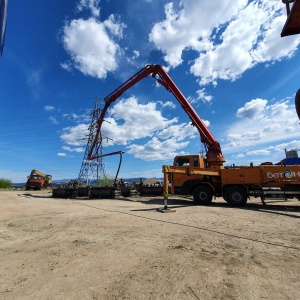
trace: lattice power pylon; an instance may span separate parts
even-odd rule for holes
[[[102,152],[102,143],[97,145],[97,147],[93,150],[95,155],[96,159],[90,160],[88,159],[88,155],[91,149],[98,127],[98,121],[100,114],[100,110],[98,106],[98,97],[96,99],[94,110],[91,115],[92,117],[91,125],[89,127],[89,133],[85,152],[81,167],[78,178],[79,181],[85,184],[90,185],[94,182],[97,186],[99,178],[104,178],[106,173],[105,168],[102,157],[101,158]]]

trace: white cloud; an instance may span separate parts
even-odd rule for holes
[[[238,118],[243,118],[254,119],[261,118],[259,117],[263,116],[263,112],[266,108],[267,103],[268,101],[267,100],[259,99],[255,99],[248,102],[246,103],[244,107],[238,109],[237,114],[236,114]]]
[[[155,160],[163,160],[171,158],[187,147],[190,141],[198,136],[196,128],[189,123],[178,123],[177,118],[167,119],[163,117],[162,112],[158,110],[156,103],[152,102],[145,104],[140,104],[134,96],[127,99],[123,99],[114,106],[109,112],[109,118],[105,119],[110,123],[104,123],[102,127],[103,135],[111,137],[114,141],[108,141],[108,145],[115,144],[127,145],[126,153],[132,154],[137,158],[143,159],[148,161]],[[205,125],[210,125],[207,120]]]
[[[87,138],[89,134],[88,127],[88,125],[84,124],[80,124],[74,127],[68,127],[63,129],[63,132],[60,137],[62,141],[68,145],[77,146],[81,146],[86,145],[87,141]]]
[[[140,56],[140,52],[136,50],[133,51],[134,55],[134,58],[138,58]]]
[[[180,3],[180,9],[176,12],[171,2],[165,5],[165,10],[166,18],[163,22],[155,23],[149,36],[149,40],[155,43],[156,47],[163,51],[166,62],[174,68],[182,62],[182,52],[190,48],[198,51],[209,50],[212,46],[209,40],[211,34],[216,25],[219,25],[229,21],[233,15],[237,13],[240,8],[246,5],[247,0],[237,0],[233,6],[231,2],[214,0],[209,1],[189,0],[182,0]]]
[[[173,109],[177,108],[176,107],[176,106],[173,102],[169,101],[164,102],[162,101],[157,101],[157,104],[159,104],[163,107],[161,108],[169,107]]]
[[[125,25],[116,22],[113,16],[110,16],[109,19],[102,23],[93,18],[87,20],[81,19],[73,20],[65,25],[63,29],[63,34],[62,41],[65,49],[71,57],[71,61],[62,63],[62,67],[67,70],[73,67],[77,69],[86,75],[102,79],[106,77],[107,73],[116,70],[117,66],[117,58],[120,51],[120,47],[112,38],[109,34],[109,32],[114,35],[122,36],[122,31]]]
[[[241,159],[239,163],[245,164],[245,159],[249,159],[250,155],[251,157],[251,161],[252,159],[255,164],[259,164],[265,161],[266,161],[266,156],[268,157],[267,160],[272,162],[275,163],[281,162],[280,161],[285,158],[285,150],[290,151],[290,150],[294,150],[299,151],[300,149],[300,140],[294,140],[287,142],[276,144],[269,146],[264,149],[258,148],[260,149],[255,149],[256,145],[254,145],[253,150],[245,151],[244,152],[237,155],[231,155],[231,159],[235,159],[236,164],[238,159]]]
[[[157,107],[157,103],[152,102],[145,104],[140,104],[134,96],[127,99],[121,99],[111,108],[107,112],[107,116],[101,128],[104,147],[115,145],[126,145],[127,148],[126,153],[132,154],[136,157],[146,160],[162,160],[170,158],[180,151],[184,151],[190,141],[198,136],[196,128],[189,123],[178,123],[177,117],[169,119],[163,116],[161,110]],[[81,152],[81,146],[86,145],[88,133],[88,125],[80,124],[76,126],[64,128],[64,132],[61,135],[61,140],[69,146],[63,146],[63,150]],[[209,121],[205,121],[206,125],[209,125]],[[69,147],[74,145],[75,148]]]
[[[198,90],[197,93],[197,100],[202,100],[204,102],[211,102],[213,98],[212,96],[207,94],[205,90],[205,88]],[[192,101],[192,103],[194,102],[196,101]]]
[[[47,111],[53,111],[55,108],[56,107],[50,106],[44,106],[44,109]]]
[[[281,1],[273,0],[265,1],[255,0],[251,1],[243,0],[238,0],[234,2],[214,0],[207,1],[201,0],[181,0],[179,8],[176,12],[172,2],[168,3],[165,7],[166,20],[154,24],[148,39],[159,49],[163,52],[165,60],[171,67],[175,67],[182,63],[182,52],[192,50],[199,55],[193,63],[190,70],[195,76],[200,77],[199,83],[203,85],[211,83],[216,85],[218,79],[229,80],[236,80],[247,70],[260,63],[273,62],[292,55],[296,50],[299,43],[299,37],[293,36],[281,39],[280,33],[286,18],[285,13],[285,8]]]
[[[69,120],[76,120],[82,117],[75,113],[70,113],[68,114],[63,114],[63,117],[67,118]]]
[[[68,156],[64,153],[60,153],[62,152],[58,153],[57,152],[57,156],[63,157]]]
[[[124,145],[133,140],[152,136],[156,131],[161,130],[178,121],[176,118],[169,120],[163,117],[160,111],[156,107],[156,103],[152,102],[145,104],[140,104],[135,97],[133,97],[126,99],[122,99],[108,111],[108,118],[105,119],[109,122],[102,123],[102,134],[113,139],[113,143]]]
[[[70,121],[75,121],[77,123],[83,123],[90,122],[91,120],[91,112],[88,108],[86,111],[86,112],[80,115],[79,115],[75,113],[64,113],[62,116],[66,119]]]
[[[54,124],[59,124],[59,123],[55,117],[51,116],[50,115],[49,120]]]
[[[299,126],[297,116],[295,112],[294,104],[290,104],[287,100],[280,101],[269,104],[267,100],[259,99],[255,99],[248,102],[237,111],[237,116],[242,119],[231,124],[227,131],[227,142],[222,148],[224,152],[236,152],[245,149],[253,148],[259,145],[268,145],[268,144],[296,138],[299,136]]]
[[[187,138],[195,138],[197,135],[197,131],[195,127],[190,124],[182,123],[183,124],[178,124],[169,126],[166,128],[160,131],[157,136],[162,139],[175,138],[176,136],[176,140],[179,141],[185,140]]]
[[[61,63],[60,66],[65,70],[69,72],[71,72],[73,69],[72,64],[73,63],[69,61],[67,62]]]
[[[62,148],[67,151],[71,152],[75,152],[80,153],[85,151],[85,148],[81,147],[77,147],[73,148],[67,146],[63,146]]]
[[[90,10],[93,16],[98,17],[100,16],[100,7],[99,9],[100,0],[80,0],[80,1],[77,6],[78,11],[82,11],[82,10],[86,9]]]
[[[268,150],[261,149],[259,150],[255,150],[249,151],[245,154],[250,155],[269,155],[270,153],[270,151]]]
[[[147,161],[166,160],[174,158],[174,156],[178,155],[178,152],[187,146],[189,143],[188,141],[179,143],[175,138],[168,139],[161,142],[157,137],[153,137],[152,139],[143,145],[133,144],[128,147],[129,151],[126,153],[132,154],[136,157]]]
[[[122,38],[123,36],[123,31],[126,27],[125,23],[117,22],[114,15],[110,15],[108,19],[103,22],[104,26],[109,30],[111,34],[119,38]]]
[[[278,152],[283,153],[285,149],[288,150],[294,149],[295,150],[300,150],[300,140],[292,140],[292,141],[285,143],[281,143],[277,145],[269,147],[269,149],[273,149]]]
[[[210,126],[210,121],[202,119],[203,123],[208,127]]]

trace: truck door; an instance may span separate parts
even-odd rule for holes
[[[190,173],[191,168],[199,168],[199,156],[195,155],[196,156],[190,155],[188,156],[179,156],[175,158],[174,162],[174,166],[183,170],[183,172],[176,172],[171,174],[170,182],[171,182],[174,189],[175,194],[189,194],[190,190],[190,186],[189,182],[192,180],[198,179],[202,179],[202,175],[191,175],[191,171]]]

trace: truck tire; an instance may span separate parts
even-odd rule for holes
[[[229,203],[231,206],[236,207],[240,207],[244,206],[247,202],[247,196],[245,192],[241,187],[237,186],[233,186],[229,188],[226,190],[225,201]]]
[[[194,190],[193,194],[193,198],[196,203],[202,205],[207,205],[211,203],[212,202],[212,198],[213,196],[212,192],[210,188],[206,186],[199,186]]]

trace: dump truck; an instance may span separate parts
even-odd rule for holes
[[[277,193],[287,198],[300,197],[300,166],[288,166],[284,165],[276,166],[271,163],[265,163],[258,166],[251,164],[248,166],[224,166],[226,159],[223,155],[220,144],[215,138],[203,121],[173,81],[160,65],[147,65],[106,97],[104,98],[105,104],[98,121],[98,127],[92,145],[88,154],[88,159],[92,160],[96,158],[93,154],[93,149],[98,146],[101,139],[101,126],[104,121],[105,114],[109,106],[121,96],[124,92],[144,78],[150,75],[161,85],[171,92],[179,103],[190,119],[193,126],[195,126],[199,133],[201,142],[204,146],[206,152],[204,156],[198,155],[188,155],[176,156],[172,166],[165,165],[161,168],[164,174],[164,197],[167,201],[169,188],[171,194],[186,195],[193,196],[194,201],[199,204],[206,205],[210,203],[214,197],[223,197],[226,202],[233,206],[244,206],[250,196],[260,197],[263,201],[269,193]]]
[[[28,190],[32,189],[37,190],[41,190],[41,189],[50,187],[52,184],[52,176],[48,174],[44,174],[44,173],[39,171],[35,169],[33,169],[28,177],[27,181],[25,185],[25,189]]]

